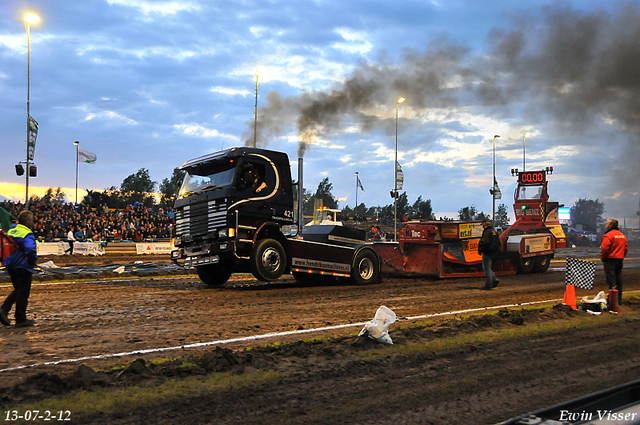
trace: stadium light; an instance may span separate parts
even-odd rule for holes
[[[36,23],[40,20],[39,16],[31,13],[27,13],[24,18],[27,35],[28,47],[28,71],[27,75],[28,79],[27,102],[27,154],[25,180],[26,191],[25,198],[25,208],[29,209],[29,177],[31,173],[29,172],[30,168],[30,153],[31,125],[30,112],[30,33],[31,25]]]

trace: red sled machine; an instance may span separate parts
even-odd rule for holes
[[[391,275],[424,276],[440,278],[483,276],[481,257],[477,250],[483,229],[480,221],[432,221],[430,222],[409,222],[398,233],[398,242],[388,243],[375,243],[373,247],[382,260],[381,273]],[[547,175],[553,172],[553,167],[538,171],[524,171],[512,170],[512,174],[517,175],[518,183],[514,196],[515,223],[500,234],[501,247],[493,263],[493,270],[498,276],[519,273],[546,272],[557,249],[566,247],[566,238],[558,218],[558,202],[548,202],[547,183]]]

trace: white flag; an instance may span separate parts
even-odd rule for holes
[[[78,162],[91,163],[91,164],[95,163],[97,159],[97,155],[94,153],[78,148]]]

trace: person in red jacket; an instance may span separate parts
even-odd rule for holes
[[[602,241],[600,257],[604,265],[604,269],[607,283],[610,289],[618,289],[618,305],[621,305],[623,288],[622,281],[622,275],[623,261],[628,251],[628,243],[626,237],[618,230],[618,221],[614,219],[609,219],[606,226],[606,231]]]

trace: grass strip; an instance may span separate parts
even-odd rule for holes
[[[72,423],[82,418],[101,414],[122,414],[133,411],[139,408],[163,404],[188,397],[196,397],[211,393],[257,387],[265,383],[284,378],[287,374],[271,371],[258,371],[242,375],[226,373],[220,373],[210,374],[202,378],[171,379],[158,386],[150,387],[143,387],[137,386],[118,389],[104,389],[81,392],[61,398],[50,398],[33,403],[16,406],[9,409],[21,412],[37,410],[41,412],[48,411],[53,412],[70,411]],[[17,421],[11,423],[28,423]]]

